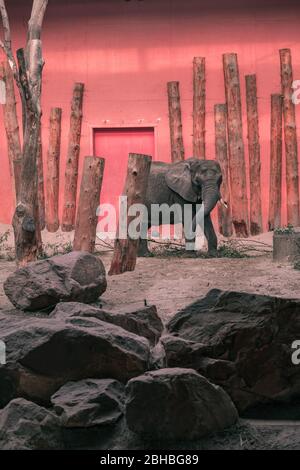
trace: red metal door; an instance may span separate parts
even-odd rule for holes
[[[105,167],[100,203],[111,203],[118,209],[118,198],[122,193],[126,175],[127,163],[129,153],[138,153],[150,155],[154,158],[154,128],[112,128],[108,129],[95,129],[94,134],[94,154],[105,158]]]

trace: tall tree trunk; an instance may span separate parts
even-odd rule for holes
[[[247,118],[248,132],[248,150],[249,154],[250,186],[250,229],[251,235],[258,235],[263,231],[262,222],[261,186],[261,165],[260,152],[259,129],[258,111],[257,102],[257,93],[256,74],[245,76],[246,86]]]
[[[44,181],[43,158],[43,151],[42,142],[41,127],[40,130],[38,143],[37,162],[38,184],[38,208],[40,228],[42,230],[44,229],[46,225],[45,218],[45,202],[44,185]]]
[[[2,63],[2,73],[5,84],[6,92],[6,102],[3,106],[3,114],[8,146],[8,152],[10,167],[11,179],[15,197],[15,202],[17,202],[19,198],[20,184],[21,173],[22,155],[18,120],[17,115],[13,73],[8,61]]]
[[[52,108],[50,114],[50,125],[49,144],[47,156],[46,198],[46,227],[49,232],[56,232],[59,227],[59,179],[60,157],[61,131],[61,118],[62,112],[61,108]]]
[[[226,130],[227,113],[225,104],[216,104],[214,108],[215,128],[215,146],[216,158],[221,167],[222,173],[222,181],[221,192],[223,200],[226,201],[228,207],[226,208],[222,205],[218,204],[218,209],[219,229],[221,234],[226,237],[231,237],[233,232],[232,228],[231,205],[230,199],[229,178],[228,151],[227,153],[227,128]]]
[[[205,70],[205,58],[201,57],[195,57],[193,61],[193,156],[201,159],[205,158],[205,105],[206,93],[205,89],[206,85]]]
[[[104,170],[105,160],[102,158],[94,156],[84,158],[84,165],[80,191],[79,201],[77,213],[73,249],[74,250],[93,252],[95,247],[96,232],[98,219],[97,210],[98,209]]]
[[[300,226],[299,200],[299,187],[298,164],[297,134],[296,129],[295,106],[292,100],[293,88],[292,89],[293,77],[291,54],[290,49],[281,49],[280,52],[281,74],[281,80],[283,100],[284,133],[286,161],[286,176],[287,198],[287,221],[294,226]]]
[[[270,182],[269,203],[268,230],[273,230],[281,226],[281,197],[282,175],[282,95],[278,94],[271,94],[271,118],[270,141]]]
[[[123,195],[127,197],[127,208],[128,206],[126,221],[122,220],[122,214],[120,214],[119,226],[115,241],[114,253],[109,272],[109,275],[121,274],[127,271],[131,271],[135,270],[137,254],[139,243],[139,238],[134,239],[130,238],[130,234],[128,232],[129,226],[134,218],[129,213],[130,207],[134,204],[144,204],[146,194],[151,163],[152,158],[150,156],[137,154],[129,154],[127,173],[126,181]],[[125,221],[127,224],[127,229],[124,239],[121,233],[120,227]]]
[[[182,124],[181,109],[179,87],[179,82],[174,81],[167,83],[168,98],[169,116],[170,135],[171,151],[171,161],[174,162],[184,160],[185,155],[184,148],[182,130]]]
[[[73,231],[75,224],[77,190],[78,176],[78,168],[80,149],[81,130],[82,120],[82,109],[83,103],[84,83],[75,83],[71,107],[70,126],[68,147],[66,164],[65,177],[64,200],[62,222],[62,231]]]
[[[232,207],[232,217],[237,237],[247,237],[249,233],[248,202],[247,194],[246,173],[244,148],[242,122],[241,96],[240,89],[239,71],[238,67],[237,54],[233,53],[223,54],[223,61],[226,101],[227,102],[228,130],[229,158],[231,195]]]

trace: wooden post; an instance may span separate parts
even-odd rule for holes
[[[167,83],[168,98],[169,114],[170,138],[171,146],[171,161],[174,162],[178,161],[183,160],[185,155],[184,148],[182,132],[182,124],[181,109],[179,87],[179,82],[175,81]]]
[[[59,227],[59,215],[58,211],[59,207],[59,179],[60,157],[61,131],[61,118],[62,112],[61,108],[52,108],[50,114],[50,123],[49,144],[47,156],[47,166],[46,189],[46,227],[49,232],[56,232]]]
[[[46,225],[45,216],[45,205],[44,182],[44,176],[43,163],[42,144],[41,127],[40,129],[38,142],[37,163],[38,186],[38,207],[39,217],[40,229],[42,230],[44,229]]]
[[[292,100],[293,88],[292,90],[293,76],[291,54],[290,49],[280,49],[281,77],[281,81],[283,100],[284,135],[285,142],[286,164],[286,176],[287,198],[287,222],[295,226],[300,226],[299,201],[299,188],[298,165],[297,135],[296,130],[295,106]]]
[[[227,105],[227,118],[229,157],[230,180],[232,209],[232,217],[237,237],[247,237],[249,233],[248,202],[247,193],[246,174],[244,148],[242,122],[241,98],[240,89],[239,71],[238,67],[237,54],[233,53],[223,54],[223,63],[226,99]]]
[[[228,209],[219,203],[218,208],[219,229],[221,234],[226,237],[231,237],[233,232],[232,228],[231,205],[230,200],[229,177],[228,155],[227,150],[227,136],[226,121],[227,119],[226,104],[216,104],[214,107],[215,129],[215,146],[216,158],[221,166],[222,174],[222,181],[221,192],[223,200],[227,203]]]
[[[22,152],[20,140],[19,126],[18,121],[16,107],[16,100],[14,86],[13,72],[7,61],[2,63],[1,68],[1,74],[5,83],[6,93],[6,102],[3,106],[3,112],[4,124],[6,132],[11,179],[15,200],[15,202],[18,201],[19,195],[22,158]]]
[[[84,165],[80,191],[79,201],[76,220],[75,234],[74,238],[73,249],[75,251],[84,251],[93,252],[95,247],[96,230],[98,221],[97,210],[98,209],[103,176],[105,162],[104,158],[93,156],[89,156],[84,158]]]
[[[269,205],[268,230],[270,231],[281,226],[281,196],[282,174],[282,94],[271,94],[271,118],[270,141],[270,172]]]
[[[70,126],[68,147],[66,164],[65,177],[64,200],[62,220],[62,231],[72,231],[75,225],[76,205],[77,190],[78,170],[80,147],[82,116],[83,95],[84,89],[84,83],[75,83],[71,107]]]
[[[205,159],[205,101],[206,95],[205,88],[206,84],[205,73],[205,58],[201,57],[195,57],[193,61],[193,156],[198,158]]]
[[[260,152],[259,129],[259,125],[257,99],[257,91],[256,74],[245,76],[246,88],[247,118],[248,134],[249,169],[250,191],[250,231],[251,235],[258,235],[263,231],[262,220],[261,188],[261,165]]]
[[[130,207],[134,204],[143,204],[145,199],[152,157],[146,155],[134,154],[129,154],[127,174],[123,195],[127,196],[127,221],[122,220],[122,215],[120,214],[119,226],[115,242],[113,259],[112,260],[109,275],[120,274],[128,271],[132,271],[135,269],[139,239],[133,239],[129,237],[128,229],[130,222],[135,218],[128,214]],[[124,225],[124,222],[127,222],[125,237],[121,238],[120,224]]]

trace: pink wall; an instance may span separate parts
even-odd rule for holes
[[[270,94],[280,90],[279,60],[278,48],[291,47],[295,79],[300,79],[300,8],[295,1],[278,2],[271,0],[263,2],[230,0],[226,2],[211,0],[150,0],[126,2],[122,0],[79,1],[51,0],[46,17],[43,38],[45,63],[43,89],[43,128],[44,154],[47,148],[49,111],[51,106],[61,106],[63,110],[63,128],[61,162],[61,174],[63,178],[66,151],[71,93],[74,81],[82,81],[86,84],[80,168],[83,156],[93,153],[91,127],[118,126],[157,126],[156,159],[169,160],[170,151],[166,91],[166,81],[179,79],[181,90],[185,149],[187,156],[192,156],[192,58],[197,55],[206,57],[207,71],[207,156],[214,159],[213,105],[224,100],[222,61],[222,52],[238,52],[243,102],[243,112],[245,120],[245,95],[244,74],[257,73],[262,157],[262,181],[265,223],[268,204],[268,178],[269,160]],[[12,200],[6,151],[6,147],[1,114],[0,119],[0,221],[9,223],[12,213]],[[14,48],[20,47],[24,42],[31,1],[12,0],[9,4],[9,12],[13,26]],[[297,119],[300,124],[300,107],[297,106]],[[244,122],[245,144],[246,140],[246,122]]]

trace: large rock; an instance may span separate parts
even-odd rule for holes
[[[60,449],[62,446],[62,440],[61,431],[59,425],[59,419],[52,413],[48,410],[26,400],[20,398],[11,401],[4,409],[0,411],[0,450],[50,450]]]
[[[127,384],[126,419],[129,429],[135,433],[148,438],[161,440],[189,440],[196,439],[221,430],[234,424],[239,416],[230,398],[222,388],[213,384],[193,370],[187,369],[174,368],[148,372],[144,375],[133,379]]]
[[[98,257],[86,252],[70,252],[72,253],[52,257],[52,258],[31,263],[27,266],[19,269],[9,276],[4,283],[4,289],[5,293],[14,306],[20,309],[33,311],[48,308],[53,308],[57,303],[62,302],[75,301],[87,303],[96,301],[102,293],[106,291],[107,284],[105,270],[103,263]]]
[[[17,319],[13,329],[11,322],[6,329],[4,324],[0,330],[2,339],[6,342],[7,356],[7,364],[0,366],[0,387],[5,386],[5,395],[7,400],[17,396],[24,396],[41,403],[47,402],[52,394],[61,386],[69,381],[93,377],[98,378],[112,378],[125,383],[131,378],[141,374],[147,370],[150,352],[148,341],[115,325],[94,318],[72,317],[65,320],[44,318],[29,318],[27,327],[21,320],[19,325]]]
[[[300,368],[292,364],[291,358],[292,352],[291,345],[300,334],[300,301],[238,292],[224,292],[212,289],[205,298],[196,302],[177,313],[167,326],[168,330],[173,336],[162,338],[168,367],[192,367],[215,383],[221,385],[228,393],[237,407],[241,411],[260,404],[300,399]]]
[[[101,426],[108,426],[117,422],[123,414],[124,408],[124,385],[115,380],[109,379],[87,379],[77,382],[69,382],[59,389],[51,398],[51,402],[57,415],[60,416],[61,423],[64,427],[71,428]]]
[[[93,317],[120,326],[126,330],[148,339],[151,345],[157,344],[163,330],[163,324],[157,313],[157,309],[154,305],[150,306],[146,306],[136,310],[125,310],[121,312],[117,312],[107,311],[97,307],[75,302],[71,302],[67,303],[62,303],[58,304],[50,317],[57,318],[80,317]]]

